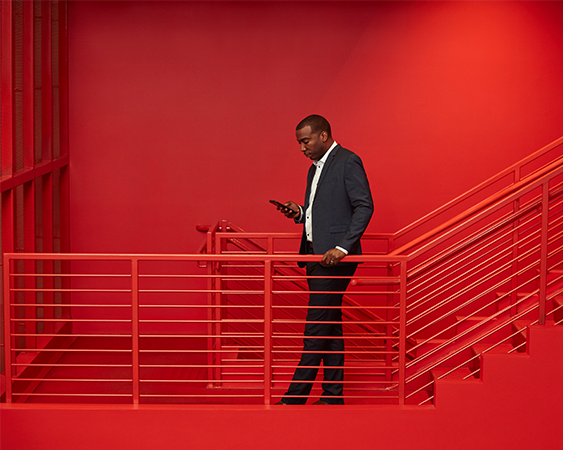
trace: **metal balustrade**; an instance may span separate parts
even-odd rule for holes
[[[317,257],[284,254],[181,255],[12,254],[6,254],[4,280],[5,310],[6,368],[6,402],[204,403],[251,403],[269,404],[286,390],[301,353],[300,342],[308,306],[301,287],[307,278],[294,262],[312,260]],[[361,317],[344,322],[348,342],[345,387],[347,401],[361,403],[382,401],[400,404],[404,398],[404,370],[394,375],[396,356],[401,362],[405,354],[401,336],[365,334],[365,326],[388,325],[401,326],[400,296],[404,295],[398,278],[363,274],[359,278],[378,284],[369,288],[351,288],[346,294],[355,299],[356,305],[342,307],[353,315],[357,310],[391,312],[400,319],[386,322]],[[40,273],[38,261],[66,261],[70,273]],[[369,256],[349,258],[374,264],[397,264],[405,257]],[[254,268],[251,274],[230,273],[214,274],[211,267],[235,268],[242,265]],[[45,292],[65,294],[65,302],[45,301]],[[38,280],[49,280],[49,286],[62,285],[61,278],[66,280],[64,288],[47,288],[38,285]],[[298,294],[302,302],[288,303],[287,298]],[[293,269],[290,275],[279,274],[278,267]]]
[[[300,233],[249,233],[224,220],[212,228],[199,227],[207,236],[197,255],[104,255],[21,253],[4,254],[4,316],[6,380],[5,402],[213,403],[269,404],[285,392],[301,353],[308,295],[305,272],[295,264],[321,258],[295,254]],[[543,149],[395,234],[366,234],[363,239],[364,255],[346,257],[351,261],[362,262],[342,300],[343,325],[346,344],[345,403],[432,404],[435,380],[455,374],[466,378],[479,377],[482,353],[526,351],[526,328],[536,324],[563,324],[563,137]],[[406,236],[416,233],[416,237],[405,242]]]

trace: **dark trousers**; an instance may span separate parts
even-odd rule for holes
[[[323,363],[324,378],[322,399],[326,402],[332,404],[343,404],[343,383],[344,347],[342,324],[333,322],[342,322],[341,308],[343,295],[358,265],[342,263],[333,267],[326,267],[316,262],[309,262],[307,266],[307,276],[322,277],[348,277],[346,278],[308,278],[309,293],[309,307],[327,306],[334,307],[329,309],[319,308],[309,308],[307,312],[303,353],[288,390],[284,395],[283,402],[287,404],[305,404],[312,387],[318,371],[318,367]],[[314,293],[317,291],[339,291],[339,293]]]

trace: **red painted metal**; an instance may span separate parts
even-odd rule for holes
[[[35,252],[69,251],[68,239],[68,123],[68,86],[66,48],[66,1],[16,2],[2,0],[1,17],[2,22],[0,43],[2,60],[0,78],[2,88],[1,169],[0,188],[2,195],[2,252],[22,251]],[[0,344],[26,348],[42,348],[48,335],[60,331],[60,306],[53,306],[62,298],[68,302],[66,294],[54,289],[60,279],[41,275],[61,271],[69,272],[67,266],[57,270],[49,260],[38,269],[35,277],[22,277],[17,286],[20,290],[18,304],[35,303],[33,307],[19,307],[17,320],[8,326],[14,342]],[[53,80],[52,23],[59,37],[59,70],[62,74],[62,101],[58,110],[54,109],[52,100]],[[52,151],[54,115],[60,116],[57,122],[61,129],[63,150],[55,160]],[[16,272],[34,272],[36,262],[29,260],[11,268]],[[21,375],[22,366],[10,359],[11,355],[7,352],[4,359],[13,361],[6,371],[14,370],[14,375]],[[61,224],[60,236],[54,233],[55,216]],[[52,8],[57,8],[59,20],[53,23]],[[18,138],[19,155],[15,156],[14,147]],[[53,189],[53,179],[58,181],[57,191]],[[14,37],[15,29],[22,33]],[[16,97],[20,99],[16,110]]]
[[[1,149],[2,154],[1,163],[1,178],[10,177],[13,173],[13,128],[14,124],[13,113],[14,102],[13,89],[14,85],[13,68],[13,28],[12,24],[13,6],[11,0],[2,0],[2,12],[1,19],[2,23],[0,40],[2,60],[1,69],[1,122],[2,120]]]
[[[24,162],[24,168],[30,168],[34,166],[34,110],[35,110],[34,99],[35,95],[34,62],[34,2],[23,2],[23,102],[23,140]]]
[[[543,182],[542,189],[542,202],[541,225],[541,242],[540,246],[541,250],[540,258],[539,283],[539,325],[545,325],[546,317],[546,305],[547,285],[548,263],[548,242],[549,220],[549,194],[549,180]]]
[[[48,348],[23,348],[18,350],[19,355],[37,351],[43,354],[117,354],[132,354],[131,364],[119,365],[132,368],[132,377],[93,377],[86,372],[79,378],[52,375],[41,378],[25,375],[24,371],[39,366],[53,369],[88,367],[92,370],[100,370],[98,364],[68,363],[58,366],[55,362],[27,361],[15,357],[15,348],[6,349],[12,356],[11,365],[22,374],[9,379],[8,384],[16,386],[23,382],[52,385],[65,382],[131,384],[131,394],[98,390],[74,394],[80,398],[128,398],[135,404],[167,398],[201,401],[209,398],[249,400],[258,399],[269,405],[273,395],[281,395],[289,380],[281,381],[279,377],[286,378],[294,363],[287,364],[284,355],[294,354],[296,349],[284,346],[285,340],[297,338],[294,334],[281,331],[277,327],[304,323],[304,319],[275,316],[287,309],[283,304],[274,305],[275,299],[293,293],[291,289],[283,288],[281,284],[303,281],[303,275],[282,276],[276,267],[303,260],[319,259],[315,257],[284,254],[222,255],[119,255],[35,254],[5,254],[4,259],[8,265],[11,261],[66,260],[78,264],[104,262],[101,273],[93,273],[84,265],[82,273],[74,272],[67,277],[77,280],[73,289],[72,318],[28,319],[33,323],[46,320],[64,324],[106,326],[104,324],[127,325],[129,332],[123,330],[116,333],[68,331],[48,334],[55,342]],[[362,360],[370,360],[386,353],[384,349],[373,351],[352,346],[347,352],[354,362],[347,368],[351,373],[360,371],[359,378],[345,381],[351,392],[347,397],[352,400],[376,398],[373,393],[361,394],[367,382],[361,377],[372,376]],[[215,266],[224,271],[219,276],[205,272],[199,274],[190,272],[181,274],[163,273],[156,265],[154,274],[136,270],[140,263],[164,263],[170,261],[178,263],[192,262],[194,271],[200,262]],[[199,325],[213,324],[217,346],[211,349],[168,346],[144,347],[142,343],[150,340],[208,338],[207,327],[197,332]],[[216,368],[221,376],[206,379],[185,377],[181,378],[148,375],[151,370],[194,370]],[[174,393],[163,394],[149,389],[156,383],[173,385],[207,383],[215,387],[204,392]],[[191,303],[186,295],[198,295],[202,300],[209,294],[252,296],[255,304],[241,303]],[[22,398],[73,397],[71,392],[15,391],[10,395],[20,402]],[[16,288],[13,282],[23,274],[6,272],[5,298],[12,299],[18,292],[35,292],[46,289]],[[166,363],[166,358],[179,354],[191,355],[195,359],[210,353],[216,354],[213,364],[181,362]],[[210,309],[217,312],[209,320],[190,317],[165,316],[167,311],[199,310]],[[225,272],[219,264],[237,267],[247,263],[264,269],[262,274],[236,275]],[[100,344],[85,348],[69,348],[62,346],[62,338],[85,339],[101,339]],[[116,303],[80,300],[82,295],[101,295],[126,295],[130,300],[124,302],[116,297]],[[368,256],[349,258],[356,261],[396,263],[405,257]],[[130,346],[116,348],[103,344],[110,336],[130,339]],[[12,301],[7,307],[7,325],[11,323],[16,306],[31,308],[39,306],[33,302],[17,305]],[[129,272],[111,273],[112,262],[129,261],[132,265]],[[130,320],[123,316],[104,317],[104,311],[111,315],[108,305],[125,310],[131,309]],[[190,284],[221,278],[226,281],[212,289],[194,287]],[[234,350],[225,345],[227,339],[250,340],[257,342],[241,344]],[[366,298],[374,294],[387,297],[389,290],[370,291],[356,293]],[[398,402],[398,393],[392,386],[396,381],[383,385],[393,388],[386,396]],[[129,289],[111,285],[130,278],[132,283]],[[82,316],[79,310],[102,310],[98,315]],[[33,278],[57,275],[32,272],[24,274]],[[234,351],[240,355],[236,363],[225,357]],[[231,335],[233,326],[252,327]],[[367,340],[363,335],[351,335],[350,340]],[[230,282],[251,284],[232,289]],[[15,335],[29,337],[29,333],[21,334],[10,332],[10,341]],[[371,321],[358,320],[356,326],[364,326]],[[95,281],[90,287],[81,286],[88,280]],[[164,327],[161,331],[149,331],[153,326]],[[233,310],[245,314],[247,318],[239,318]],[[388,308],[367,305],[367,309]],[[150,310],[157,315],[144,315]],[[232,371],[230,380],[225,371]],[[155,357],[165,358],[157,363]]]
[[[132,259],[131,264],[131,277],[132,287],[131,285],[132,303],[131,307],[132,309],[131,319],[132,327],[132,359],[133,371],[132,388],[133,404],[139,404],[140,392],[140,386],[139,382],[140,378],[139,363],[139,273],[138,260]]]
[[[42,33],[41,46],[42,57],[41,72],[41,92],[42,122],[41,127],[42,149],[42,161],[53,161],[53,92],[52,88],[53,84],[52,75],[52,26],[51,15],[52,1],[43,1],[41,7],[41,35]]]

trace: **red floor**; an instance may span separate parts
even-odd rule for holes
[[[563,414],[563,384],[560,377],[563,372],[563,327],[536,327],[531,330],[529,354],[485,355],[483,381],[442,380],[438,382],[436,407],[409,407],[348,405],[341,407],[319,406],[213,406],[145,405],[137,407],[122,405],[1,405],[1,450],[25,450],[156,449],[285,449],[294,447],[336,449],[372,449],[377,448],[431,450],[468,450],[531,449],[549,450],[562,448],[559,421]]]

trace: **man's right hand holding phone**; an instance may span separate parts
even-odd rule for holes
[[[279,203],[281,202],[276,202],[275,204],[278,210],[280,210],[286,217],[290,219],[294,219],[298,217],[300,215],[300,211],[299,207],[296,203],[292,201],[289,201],[284,204]]]

